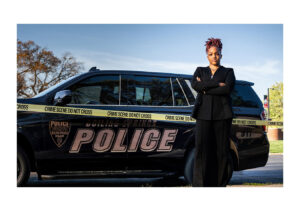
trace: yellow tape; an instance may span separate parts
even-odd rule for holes
[[[185,115],[162,114],[154,113],[131,112],[129,111],[107,110],[97,109],[80,108],[74,107],[69,107],[51,106],[45,105],[25,104],[21,104],[17,103],[17,111],[39,112],[44,113],[54,113],[59,114],[78,115],[90,116],[107,117],[114,117],[121,118],[138,119],[157,120],[164,121],[187,122],[196,122],[192,117]],[[254,125],[258,126],[267,125],[272,125],[283,126],[283,122],[273,122],[261,120],[239,119],[233,119],[232,124],[243,125]]]

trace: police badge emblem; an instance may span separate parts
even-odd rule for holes
[[[67,139],[70,132],[70,130],[71,126],[69,122],[55,121],[50,121],[49,124],[49,130],[51,137],[53,141],[59,148],[63,146],[65,143]]]

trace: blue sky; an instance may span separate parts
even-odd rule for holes
[[[24,41],[32,40],[39,45],[53,51],[56,56],[61,56],[65,52],[69,52],[76,57],[78,61],[83,62],[86,71],[92,66],[96,66],[101,69],[113,69],[136,70],[193,74],[197,66],[207,66],[208,62],[206,58],[205,49],[204,45],[207,38],[212,37],[221,38],[223,45],[223,57],[221,62],[223,66],[234,68],[237,79],[251,81],[255,83],[254,88],[261,99],[267,92],[267,88],[276,82],[283,81],[283,24],[139,24],[115,24],[83,25],[71,24],[67,25],[59,24],[52,25],[24,24],[17,24],[17,38]]]

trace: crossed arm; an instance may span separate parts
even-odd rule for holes
[[[201,69],[197,68],[193,76],[192,82],[191,85],[192,83],[192,88],[198,92],[203,93],[203,91],[205,91],[210,88],[214,88],[219,86],[219,83],[215,81],[211,80],[212,81],[201,81],[200,79],[201,77],[200,70]],[[199,80],[196,79],[198,78]]]
[[[234,86],[235,82],[235,76],[233,70],[234,69],[230,69],[226,77],[225,82],[226,83],[219,83],[212,80],[213,81],[201,81],[200,74],[201,73],[197,70],[195,71],[194,76],[192,80],[192,87],[198,92],[200,92],[204,94],[213,95],[229,95],[231,92]]]

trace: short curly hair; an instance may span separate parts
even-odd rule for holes
[[[222,44],[221,39],[217,38],[209,38],[206,42],[205,47],[206,45],[206,53],[208,52],[209,48],[213,46],[217,47],[220,51],[221,53],[222,49]]]

